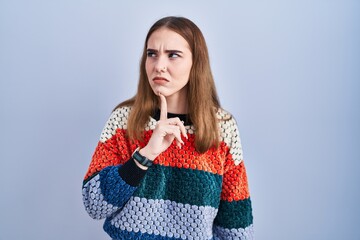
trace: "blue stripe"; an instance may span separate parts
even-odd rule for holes
[[[129,199],[133,194],[136,189],[136,187],[131,186],[124,181],[120,176],[118,172],[118,166],[112,166],[105,168],[99,173],[100,179],[100,188],[106,202],[111,204],[115,206],[122,207]]]

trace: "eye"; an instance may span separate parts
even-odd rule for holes
[[[147,57],[156,57],[156,52],[154,51],[147,51]]]
[[[175,52],[174,52],[170,53],[169,54],[169,58],[177,58],[181,56],[177,53]]]

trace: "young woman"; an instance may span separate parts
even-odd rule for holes
[[[105,218],[104,229],[112,239],[253,239],[253,221],[251,204],[239,133],[235,120],[231,115],[220,107],[210,67],[207,48],[203,35],[197,26],[188,19],[180,17],[166,17],[156,22],[150,29],[146,38],[140,68],[140,76],[137,93],[134,97],[118,105],[112,113],[103,130],[83,183],[83,199],[85,207],[90,216],[95,219]]]

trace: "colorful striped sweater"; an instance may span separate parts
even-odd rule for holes
[[[144,147],[150,137],[158,119],[154,116],[150,117],[145,129],[145,137],[144,142],[130,142],[126,135],[127,127],[127,120],[131,107],[121,107],[113,111],[102,132],[83,183],[83,201],[88,214],[95,219],[101,219],[105,218],[104,229],[112,239],[160,239],[164,240],[177,239],[239,239],[243,240],[253,239],[253,221],[251,203],[238,128],[235,121],[230,114],[222,110],[218,111],[219,124],[221,140],[219,147],[210,149],[202,155],[196,151],[194,145],[194,127],[185,123],[185,127],[189,138],[184,140],[185,144],[180,150],[174,143],[154,160],[154,164],[147,170],[143,170],[137,167],[131,156],[132,152],[139,146]]]

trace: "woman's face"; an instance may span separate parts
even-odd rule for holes
[[[147,57],[145,67],[150,86],[157,96],[159,92],[166,97],[171,97],[176,96],[177,98],[186,97],[186,86],[189,80],[189,76],[192,65],[192,54],[189,46],[186,40],[179,34],[166,28],[161,28],[152,33],[147,43]]]

